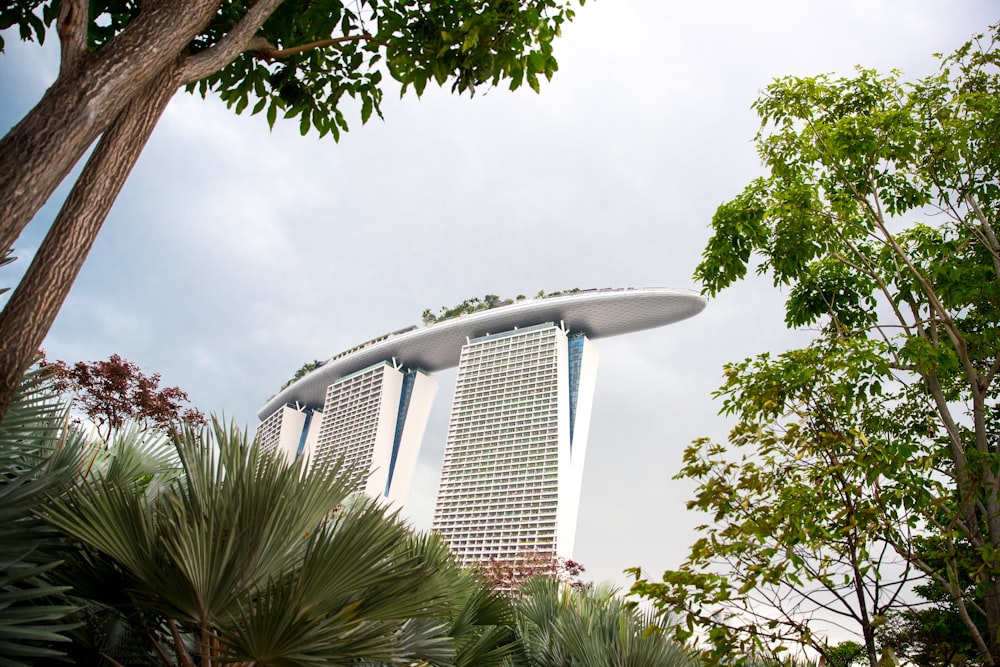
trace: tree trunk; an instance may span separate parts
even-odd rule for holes
[[[77,57],[67,71],[63,71],[38,103],[0,142],[0,249],[11,248],[21,232],[97,137],[102,134],[143,87],[173,62],[216,13],[220,0],[149,0],[129,26],[98,52]]]
[[[179,58],[147,83],[112,121],[94,151],[24,276],[0,316],[0,420],[4,416],[21,376],[30,364],[69,292],[114,202],[167,104],[180,85],[181,63]]]

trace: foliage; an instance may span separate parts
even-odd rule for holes
[[[435,315],[429,308],[422,312],[422,320],[425,325],[429,325],[464,315],[513,304],[515,300],[509,299],[501,299],[498,295],[488,294],[481,298],[473,297],[451,307],[442,306],[439,314]]]
[[[66,534],[79,549],[68,557],[67,577],[82,584],[79,593],[106,619],[114,615],[142,641],[143,662],[221,664],[232,660],[265,664],[353,664],[360,659],[377,663],[446,659],[452,652],[434,614],[440,610],[440,591],[429,585],[438,566],[420,557],[412,545],[410,531],[370,500],[347,500],[352,485],[337,465],[306,468],[248,444],[246,434],[216,422],[201,436],[189,428],[172,438],[183,473],[156,494],[145,493],[145,475],[128,481],[109,475],[92,475],[45,512],[46,519]]]
[[[427,3],[405,0],[346,2],[339,0],[286,0],[280,2],[238,57],[187,88],[200,94],[216,93],[236,112],[264,113],[272,127],[278,117],[298,119],[303,135],[311,129],[337,137],[349,128],[342,108],[345,98],[358,99],[363,123],[375,113],[381,116],[383,61],[389,74],[402,84],[403,94],[411,85],[419,96],[431,80],[441,86],[451,80],[452,91],[473,93],[479,85],[506,82],[513,91],[526,82],[537,93],[540,75],[550,80],[558,66],[552,52],[552,41],[575,14],[568,4],[554,0],[456,0],[446,3]],[[87,46],[92,53],[107,47],[133,22],[141,7],[135,0],[103,0],[90,3],[90,19],[87,24]],[[53,0],[13,0],[0,7],[0,30],[17,26],[21,39],[43,41],[58,18],[58,3]],[[248,14],[252,4],[243,0],[222,0],[214,17],[191,40],[189,49],[193,56],[219,45]]]
[[[543,290],[541,290],[536,294],[534,298],[538,299],[547,298],[566,295],[578,293],[581,291],[580,288],[573,288],[565,290],[559,290],[552,292],[546,292]]]
[[[527,663],[533,667],[559,667],[570,665],[585,667],[625,667],[631,665],[656,665],[660,667],[692,667],[697,663],[694,655],[672,640],[663,618],[649,611],[641,611],[619,598],[615,589],[604,585],[595,587],[572,587],[549,577],[529,578],[522,586],[517,606],[517,623]]]
[[[41,369],[53,377],[56,389],[70,393],[78,401],[87,417],[95,426],[101,439],[107,442],[113,432],[123,428],[128,421],[134,421],[144,428],[172,429],[181,425],[198,426],[205,423],[205,416],[195,408],[184,408],[183,404],[189,401],[187,393],[176,387],[159,388],[160,374],[146,375],[138,365],[113,353],[107,361],[77,362],[71,367],[61,360],[49,363],[42,358]]]
[[[955,605],[986,664],[1000,661],[1000,460],[995,449],[1000,422],[996,377],[1000,364],[1000,245],[994,232],[1000,192],[1000,26],[995,25],[944,59],[940,72],[911,83],[863,68],[850,78],[824,76],[777,79],[754,105],[763,123],[755,141],[767,172],[714,214],[710,239],[695,274],[711,297],[743,278],[752,265],[786,291],[786,325],[815,329],[813,344],[775,357],[766,354],[726,367],[723,410],[738,420],[726,446],[699,440],[687,451],[682,475],[700,483],[693,506],[711,512],[711,521],[679,570],[666,572],[661,583],[639,579],[635,590],[663,606],[686,613],[687,627],[703,626],[719,658],[734,646],[758,646],[781,635],[815,647],[824,644],[813,632],[813,616],[835,598],[843,609],[848,591],[855,595],[854,623],[864,635],[870,663],[875,665],[874,637],[896,595],[884,585],[914,569],[942,587]],[[941,541],[941,557],[931,562],[919,550],[926,535]],[[977,578],[974,594],[958,583],[968,555]],[[768,607],[750,606],[748,599],[774,586]],[[895,569],[880,570],[886,550],[903,561]],[[988,632],[980,632],[971,614],[984,615]],[[826,597],[807,598],[817,585]],[[800,595],[784,597],[790,586]]]
[[[305,363],[298,369],[292,377],[281,386],[280,391],[286,388],[309,373],[323,366],[324,362],[320,360],[314,360]]]
[[[919,667],[934,667],[938,665],[963,664],[973,667],[984,664],[983,660],[976,658],[977,650],[974,639],[962,619],[956,606],[942,586],[933,581],[913,587],[922,602],[889,616],[880,638],[880,644],[893,650],[898,656]],[[970,552],[968,544],[959,542],[957,546],[959,554],[959,584],[970,598],[978,596],[975,571],[971,568],[975,561],[967,556]],[[924,559],[933,562],[941,558],[943,544],[938,540],[927,540],[920,545],[920,553]],[[982,613],[972,610],[971,618],[982,635],[988,631]],[[976,602],[982,607],[982,600]]]
[[[921,667],[936,667],[940,665],[961,664],[974,667],[985,664],[984,660],[976,657],[978,650],[970,633],[950,600],[945,599],[930,607],[909,609],[890,616],[880,639],[881,645],[889,647],[908,663]],[[979,632],[984,632],[986,627],[981,627]]]
[[[491,294],[487,294],[483,298],[473,297],[451,307],[442,306],[438,314],[434,314],[431,309],[425,309],[422,314],[422,321],[426,326],[464,315],[509,305],[525,299],[525,295],[519,295],[514,299],[504,298]],[[541,289],[534,298],[539,299],[576,293],[580,291],[579,287],[571,289],[547,293]]]
[[[551,578],[574,587],[584,586],[579,576],[585,571],[584,566],[576,561],[548,553],[527,552],[520,554],[512,560],[500,560],[493,558],[478,564],[479,574],[488,585],[495,590],[507,593],[515,593],[520,586],[530,578],[539,576]]]
[[[52,384],[52,374],[38,368],[26,381],[0,427],[0,456],[4,472],[0,486],[0,514],[8,526],[0,551],[5,568],[0,576],[0,604],[14,614],[0,614],[0,663],[16,665],[66,653],[74,664],[216,664],[234,659],[269,664],[392,664],[421,660],[454,667],[501,665],[519,648],[510,602],[487,587],[473,571],[459,567],[438,537],[416,535],[372,501],[347,496],[353,486],[337,463],[308,470],[281,457],[261,453],[243,433],[215,422],[208,433],[149,430],[127,425],[87,455],[80,431],[73,428]]]
[[[701,439],[687,449],[679,476],[699,482],[695,497],[687,506],[712,516],[712,523],[697,527],[702,534],[679,570],[664,572],[662,584],[639,580],[632,591],[655,598],[659,604],[687,611],[686,623],[676,628],[679,638],[688,639],[698,625],[709,626],[713,659],[721,660],[733,651],[776,653],[788,642],[808,645],[832,663],[834,654],[824,635],[833,625],[853,627],[874,650],[875,632],[889,610],[902,603],[911,573],[884,541],[882,499],[891,489],[879,471],[887,461],[910,455],[911,447],[874,436],[881,422],[880,403],[871,403],[862,379],[882,362],[878,352],[833,341],[830,349],[818,345],[772,358],[768,355],[726,366],[727,385],[720,391],[724,412],[740,415],[727,446]]]
[[[7,345],[0,359],[0,417],[6,410],[17,382],[54,321],[113,204],[170,99],[181,86],[204,96],[215,94],[237,113],[263,114],[272,128],[279,117],[297,121],[300,133],[338,138],[348,127],[346,112],[357,110],[363,123],[380,112],[386,71],[398,84],[402,95],[411,88],[420,96],[430,82],[472,95],[480,86],[540,89],[540,78],[550,79],[558,67],[552,46],[564,23],[574,18],[574,0],[357,0],[161,0],[153,4],[127,0],[10,0],[0,5],[0,29],[16,27],[22,38],[42,41],[54,26],[61,44],[59,75],[34,108],[0,140],[0,164],[14,166],[0,171],[0,248],[9,249],[70,172],[76,181],[19,284],[0,313],[0,337]]]
[[[456,667],[510,667],[510,661],[520,655],[520,639],[516,632],[513,607],[511,601],[487,584],[474,569],[461,566],[454,558],[447,546],[437,534],[427,534],[414,537],[414,545],[421,557],[439,565],[429,585],[442,593],[443,610],[439,616],[445,624],[445,633],[450,639],[455,652],[453,662]]]
[[[865,646],[856,642],[848,640],[840,642],[826,650],[825,655],[827,662],[832,667],[849,667],[853,665],[862,665],[867,663],[867,650]]]
[[[36,517],[35,512],[48,502],[48,497],[72,476],[78,465],[82,446],[80,435],[67,427],[67,410],[54,397],[42,374],[35,369],[25,377],[6,417],[0,424],[0,520],[3,526],[3,537],[0,541],[0,637],[0,665],[34,664],[43,659],[59,657],[67,638],[66,634],[73,626],[71,615],[74,609],[58,596],[67,589],[53,580],[52,571],[58,562],[58,535]]]

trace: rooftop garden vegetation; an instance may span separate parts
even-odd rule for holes
[[[525,300],[526,296],[522,294],[514,298],[502,298],[493,294],[488,294],[481,298],[473,297],[451,307],[442,306],[437,314],[428,308],[422,312],[422,321],[427,326],[460,316],[508,305]],[[570,289],[547,293],[542,289],[535,295],[534,299],[540,299],[576,293],[581,292],[579,288]]]

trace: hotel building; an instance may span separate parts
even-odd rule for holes
[[[473,339],[462,349],[432,529],[440,533],[461,561],[512,560],[525,553],[571,557],[597,365],[596,348],[581,334],[569,334],[554,324],[548,323]]]
[[[571,557],[599,356],[591,339],[662,326],[691,317],[703,309],[706,301],[696,294],[660,288],[593,290],[524,301],[450,319],[420,329],[412,327],[380,337],[340,354],[273,396],[257,414],[262,420],[257,432],[261,447],[319,460],[341,458],[359,473],[357,490],[400,506],[404,502],[437,385],[429,373],[459,365],[433,525],[463,562],[515,559],[525,554]]]

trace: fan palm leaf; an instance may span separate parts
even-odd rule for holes
[[[63,654],[58,645],[67,640],[65,633],[75,625],[69,617],[75,608],[60,598],[66,588],[52,583],[52,571],[58,564],[58,535],[36,517],[35,512],[46,503],[48,497],[70,478],[78,467],[82,438],[68,427],[68,413],[39,371],[34,368],[25,376],[0,426],[0,525],[4,526],[0,542],[0,665],[20,665]]]
[[[432,585],[438,565],[423,558],[412,548],[409,529],[373,501],[358,498],[349,503],[309,538],[300,566],[243,608],[234,623],[226,627],[223,638],[237,658],[262,664],[272,664],[274,656],[295,653],[299,664],[355,664],[359,656],[376,663],[398,663],[403,660],[449,660],[451,651],[435,611],[442,605],[442,590]]]
[[[438,564],[433,586],[445,593],[442,608],[438,613],[446,624],[445,631],[454,649],[453,663],[457,667],[492,667],[506,664],[521,648],[514,626],[513,608],[509,599],[492,589],[480,576],[477,570],[460,566],[440,536],[428,533],[416,535],[412,538],[413,546],[422,559]]]
[[[418,660],[450,665],[453,651],[442,622],[436,619],[444,593],[434,585],[438,566],[414,549],[409,529],[373,502],[348,498],[354,486],[352,473],[336,463],[307,469],[304,463],[260,451],[241,430],[215,421],[206,431],[187,430],[172,437],[181,474],[152,494],[146,486],[127,483],[128,475],[113,473],[114,463],[101,468],[46,512],[46,519],[80,544],[77,562],[121,592],[97,600],[120,617],[147,624],[144,631],[162,662],[211,664],[238,661],[260,665],[408,664]]]
[[[580,589],[571,587],[551,578],[536,577],[523,584],[517,607],[518,625],[528,662],[533,667],[693,667],[697,662],[695,656],[670,638],[662,619],[654,614],[638,611],[623,602],[613,587],[601,586]]]

